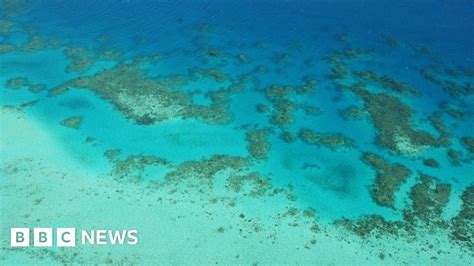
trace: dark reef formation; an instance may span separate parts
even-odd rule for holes
[[[79,129],[83,121],[83,118],[80,116],[72,116],[74,117],[67,118],[61,121],[60,124],[66,127],[72,128],[75,129]]]
[[[353,75],[365,81],[369,81],[385,89],[399,93],[402,93],[416,95],[420,95],[417,89],[405,83],[396,80],[386,75],[379,76],[378,74],[372,71],[352,71]]]
[[[11,79],[7,80],[6,84],[6,88],[13,89],[27,88],[30,92],[36,93],[40,92],[46,89],[46,86],[42,84],[32,84],[27,78],[23,77],[18,77]]]
[[[462,203],[461,209],[459,213],[454,217],[452,221],[451,232],[451,239],[461,244],[466,246],[474,253],[474,192],[474,185],[470,185],[464,192],[461,197]]]
[[[135,120],[138,124],[151,124],[174,118],[198,118],[210,123],[214,123],[221,124],[231,122],[232,116],[228,109],[229,99],[229,93],[225,90],[210,92],[208,96],[213,103],[209,106],[194,104],[190,94],[172,89],[175,86],[181,85],[185,82],[181,77],[160,79],[148,77],[140,68],[140,64],[136,63],[118,65],[111,69],[100,72],[92,76],[81,77],[77,79],[71,80],[50,90],[50,95],[57,95],[71,88],[83,88],[92,90],[100,96],[113,104],[128,117]]]
[[[247,149],[252,157],[258,160],[263,160],[267,159],[267,154],[269,151],[271,147],[271,143],[268,139],[270,132],[271,131],[264,129],[260,130],[252,130],[247,132],[246,135],[246,140],[248,144]]]
[[[324,146],[332,150],[343,148],[351,148],[355,147],[354,140],[341,134],[333,134],[319,133],[314,131],[310,129],[301,129],[299,133],[299,138],[304,142],[311,145],[319,145]]]
[[[342,219],[334,223],[364,238],[373,236],[379,238],[388,235],[394,236],[409,241],[423,236],[423,234],[441,231],[450,233],[451,240],[469,249],[474,253],[472,237],[474,226],[472,222],[474,211],[474,190],[472,185],[466,189],[461,198],[463,203],[460,211],[453,219],[447,219],[443,218],[443,212],[447,205],[451,194],[451,185],[435,181],[433,177],[421,174],[419,178],[419,182],[412,187],[409,193],[411,204],[403,210],[403,220],[393,221],[388,221],[380,215],[372,215],[364,216],[356,220]]]
[[[462,140],[461,141],[466,148],[470,153],[474,153],[474,137],[464,137],[460,139]]]
[[[438,147],[444,144],[442,139],[438,139],[427,132],[413,128],[411,120],[412,118],[412,110],[397,98],[393,96],[384,93],[380,94],[372,93],[363,88],[363,84],[354,84],[350,89],[363,99],[365,108],[369,115],[377,131],[377,143],[381,146],[389,149],[394,152],[410,156],[417,156],[425,147]]]
[[[395,202],[395,195],[401,186],[407,179],[410,176],[411,172],[408,168],[400,164],[394,164],[390,163],[379,156],[375,154],[371,153],[364,153],[363,158],[364,162],[370,165],[376,172],[376,177],[375,182],[372,186],[371,191],[371,195],[375,202],[381,206],[392,208],[395,208],[394,204]]]

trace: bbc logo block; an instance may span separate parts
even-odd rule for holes
[[[51,247],[53,243],[52,238],[52,228],[34,228],[33,232],[33,244],[34,246],[43,247]]]
[[[52,228],[33,228],[33,246],[38,247],[52,247],[54,237]],[[31,233],[29,228],[11,228],[10,233],[11,233],[10,238],[11,247],[29,247],[31,243],[30,238],[30,233]],[[76,244],[76,232],[75,228],[56,228],[56,246],[61,247],[74,247]]]
[[[27,247],[30,245],[30,241],[29,234],[30,236],[29,228],[11,228],[11,240],[10,242],[12,247]]]
[[[56,228],[54,231],[53,228],[10,228],[10,242],[11,247],[28,247],[31,245],[35,247],[50,247],[54,246],[61,247],[75,247],[78,240],[78,245],[136,245],[138,242],[138,230],[78,230],[77,240],[76,238],[76,228]]]

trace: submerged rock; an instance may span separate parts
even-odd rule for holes
[[[67,118],[61,121],[60,124],[66,127],[72,128],[75,129],[79,129],[83,121],[83,118],[80,116],[72,116],[74,117]]]

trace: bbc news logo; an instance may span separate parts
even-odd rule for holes
[[[30,228],[11,228],[10,233],[10,240],[11,247],[29,247],[31,244],[35,247],[52,247],[53,245],[60,247],[75,247],[77,242],[83,245],[134,245],[138,244],[138,234],[137,230],[81,230],[79,235],[81,241],[77,241],[75,228],[56,228],[53,233],[53,228],[33,228],[32,233],[32,236]]]

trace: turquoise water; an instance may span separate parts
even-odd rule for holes
[[[0,249],[0,264],[251,264],[445,264],[466,265],[472,260],[473,252],[474,87],[474,4],[470,1],[277,1],[29,1],[4,0],[0,2]],[[79,245],[73,248],[10,248],[11,227],[73,227],[79,229],[138,230],[140,241],[138,245]],[[371,153],[377,160],[367,159]]]

